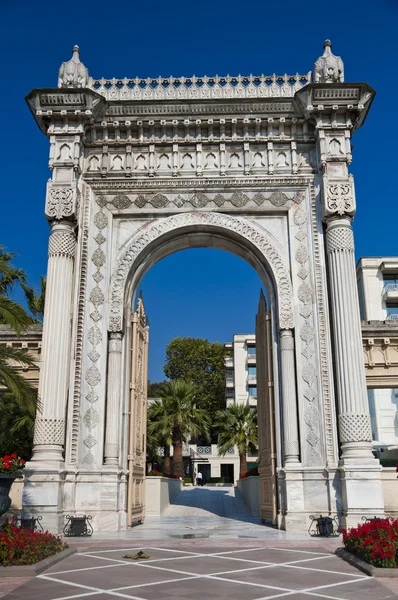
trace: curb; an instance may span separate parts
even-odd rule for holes
[[[33,577],[39,574],[78,551],[76,548],[68,548],[33,565],[28,565],[0,567],[0,578],[15,577]]]
[[[355,555],[352,554],[343,548],[338,548],[335,552],[335,554],[359,570],[372,577],[389,578],[398,578],[398,568],[383,568],[375,567],[364,561]]]

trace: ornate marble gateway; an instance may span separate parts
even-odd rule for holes
[[[351,135],[363,124],[375,92],[365,83],[344,83],[343,64],[325,41],[324,54],[315,63],[314,74],[273,76],[94,79],[80,60],[78,47],[74,46],[72,59],[60,67],[57,88],[33,90],[26,99],[34,117],[51,142],[45,213],[50,224],[47,294],[40,387],[41,407],[36,421],[34,453],[27,472],[24,500],[27,510],[42,513],[48,529],[61,531],[66,512],[91,513],[96,530],[119,530],[144,517],[143,460],[145,453],[144,325],[142,305],[134,312],[138,283],[148,269],[167,254],[189,247],[209,245],[228,250],[244,258],[259,272],[267,292],[272,354],[272,368],[273,396],[276,461],[266,488],[276,494],[271,503],[278,527],[306,529],[310,513],[337,513],[343,526],[354,524],[364,515],[383,514],[379,464],[372,456],[354,262],[354,244],[351,224],[356,208],[353,177],[347,172],[351,159]]]

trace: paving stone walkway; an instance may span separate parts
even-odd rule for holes
[[[373,579],[363,575],[351,566],[321,547],[302,548],[258,545],[254,547],[229,549],[208,542],[199,548],[194,546],[182,547],[175,543],[168,546],[129,546],[113,548],[99,547],[73,555],[4,597],[9,600],[62,600],[126,598],[133,600],[201,600],[205,599],[254,600],[268,600],[287,597],[292,600],[328,599],[333,600],[381,600],[397,598],[396,594]],[[149,560],[138,562],[127,559],[125,555],[134,554],[142,549],[150,556]]]

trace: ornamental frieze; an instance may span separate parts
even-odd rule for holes
[[[237,208],[241,208],[252,205],[253,207],[257,207],[270,205],[279,208],[286,206],[287,208],[294,204],[296,205],[301,203],[304,192],[300,191],[286,193],[279,190],[269,192],[246,192],[238,191],[231,193],[224,193],[210,194],[199,191],[192,194],[165,194],[160,192],[153,194],[140,194],[130,197],[124,194],[117,194],[115,197],[99,195],[97,197],[97,204],[102,207],[108,205],[119,210],[123,210],[128,209],[134,206],[140,209],[147,208],[163,209],[168,206],[172,207],[181,208],[185,206],[196,208],[203,208],[212,205],[218,208],[230,206]],[[98,213],[95,218],[97,227],[101,227],[106,224],[99,219],[104,219],[103,213]]]

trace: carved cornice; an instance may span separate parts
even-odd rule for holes
[[[238,113],[262,113],[266,114],[279,113],[295,113],[297,109],[293,101],[282,98],[278,101],[275,99],[259,103],[259,101],[226,103],[225,102],[200,103],[190,104],[186,103],[168,104],[167,103],[147,104],[136,103],[132,104],[126,103],[120,104],[110,101],[107,109],[105,115],[113,117],[152,115],[178,115],[191,114],[206,115]]]
[[[307,118],[317,123],[317,127],[331,128],[334,120],[334,115],[338,112],[344,116],[345,122],[340,121],[340,126],[344,128],[348,126],[354,130],[358,129],[363,124],[376,93],[372,87],[365,83],[316,83],[309,84],[295,94],[295,98]]]
[[[156,189],[165,190],[169,188],[179,189],[189,188],[198,190],[202,188],[219,188],[223,190],[230,187],[232,192],[234,188],[256,188],[261,187],[268,190],[286,187],[295,187],[302,188],[306,187],[313,182],[313,176],[303,177],[264,177],[260,178],[252,177],[230,178],[185,178],[172,178],[138,179],[121,180],[120,177],[115,181],[101,179],[97,174],[92,176],[85,172],[84,179],[88,181],[94,190],[99,190],[120,193],[124,190]]]
[[[34,89],[27,95],[25,99],[38,125],[43,132],[47,134],[48,129],[56,120],[64,122],[71,126],[75,124],[90,124],[92,120],[99,117],[106,108],[106,102],[102,96],[91,90],[87,89],[70,89],[44,88],[42,89]]]
[[[262,254],[272,273],[276,286],[276,294],[278,299],[279,325],[280,329],[290,329],[294,327],[292,300],[292,287],[289,273],[278,251],[265,230],[242,218],[217,213],[199,212],[197,213],[187,213],[156,220],[137,232],[131,239],[119,259],[111,281],[109,302],[110,308],[108,330],[113,331],[122,331],[123,324],[124,295],[130,273],[139,260],[145,255],[146,248],[156,240],[168,233],[178,230],[188,230],[193,227],[210,227],[218,230],[225,235],[232,234],[239,236],[245,244],[255,248]]]

